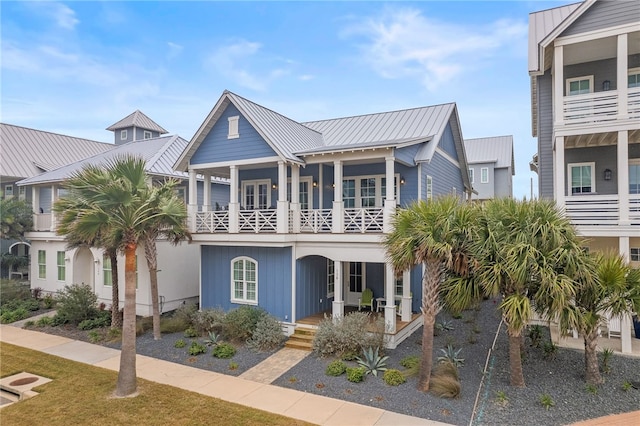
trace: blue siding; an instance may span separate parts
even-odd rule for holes
[[[460,169],[439,153],[435,152],[431,162],[423,165],[423,197],[426,197],[426,176],[429,175],[433,178],[433,196],[448,194],[452,194],[452,188],[456,188],[456,192],[459,197],[463,197],[464,191],[462,176]]]
[[[418,173],[418,167],[408,167],[400,164],[396,164],[396,172],[400,174],[401,178],[405,178],[405,185],[401,184],[400,193],[400,205],[403,206],[410,204],[418,198],[418,182],[419,178]]]
[[[239,160],[253,158],[259,158],[277,156],[275,152],[268,144],[240,113],[235,106],[229,105],[210,131],[205,138],[190,160],[190,164],[200,164],[216,162]],[[239,116],[239,137],[235,139],[228,139],[228,118],[233,116]]]
[[[231,303],[231,260],[239,256],[247,256],[258,262],[258,305],[266,310],[280,320],[285,320],[285,315],[290,319],[291,311],[291,286],[292,278],[291,271],[291,248],[255,247],[241,247],[231,246],[227,247],[209,246],[201,246],[201,253],[201,308],[212,308],[219,307],[225,310],[237,308],[239,305]]]
[[[394,155],[396,159],[403,162],[407,164],[414,165],[415,161],[414,160],[418,151],[424,146],[424,142],[420,144],[417,144],[410,146],[398,149],[396,149]]]
[[[375,300],[375,298],[384,297],[384,285],[385,269],[385,265],[381,263],[365,263],[366,277],[366,288],[370,288],[373,292],[373,296]]]
[[[297,320],[316,313],[332,309],[333,296],[331,299],[327,298],[327,258],[320,256],[308,256],[297,261],[296,274],[296,314]]]
[[[410,287],[412,294],[412,312],[418,313],[421,312],[422,300],[422,265],[418,265],[412,269],[410,276]]]
[[[458,161],[458,155],[456,150],[454,138],[450,123],[449,122],[446,126],[440,141],[439,142],[438,147],[444,151]]]
[[[229,205],[229,186],[223,184],[211,183],[211,208],[215,210],[216,202],[221,209]],[[197,205],[202,207],[204,198],[203,186],[204,182],[198,180],[197,185]],[[188,187],[186,187],[186,191],[187,204],[189,199],[188,191]]]

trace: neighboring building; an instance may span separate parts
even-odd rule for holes
[[[512,197],[513,193],[512,179],[515,172],[515,167],[513,145],[513,136],[504,136],[469,139],[465,139],[464,143],[469,169],[470,180],[474,190],[471,199],[485,200],[503,197]]]
[[[530,14],[529,53],[529,73],[531,77],[532,118],[533,136],[538,138],[538,152],[530,166],[539,174],[539,193],[542,198],[555,199],[576,226],[580,235],[586,237],[585,246],[592,250],[616,250],[638,268],[640,259],[640,1],[600,1],[589,0],[582,2]],[[632,349],[628,333],[622,333],[622,351],[627,352]],[[623,318],[623,327],[629,327],[628,318]]]
[[[281,320],[290,334],[299,323],[312,321],[326,311],[336,317],[344,315],[346,306],[357,307],[364,288],[373,290],[375,307],[383,311],[389,331],[387,346],[394,347],[421,324],[421,266],[406,272],[397,280],[380,239],[391,229],[390,223],[396,209],[417,200],[428,200],[442,194],[454,194],[468,199],[471,189],[457,109],[454,103],[399,111],[302,123],[297,122],[226,90],[176,163],[175,169],[190,173],[190,192],[195,192],[196,174],[230,178],[229,207],[217,212],[190,202],[189,207],[195,242],[200,246],[200,299],[202,308],[220,307],[226,310],[243,305],[259,305]]]
[[[124,144],[136,140],[143,140],[155,138],[168,133],[167,131],[139,110],[137,110],[126,117],[105,129],[114,132],[114,144],[119,145]]]
[[[176,192],[184,198],[185,203],[189,202],[185,173],[176,172],[171,168],[189,142],[177,136],[164,136],[137,140],[121,145],[110,145],[110,150],[18,182],[18,187],[25,189],[30,193],[34,211],[34,231],[26,235],[31,241],[31,264],[30,275],[32,288],[40,288],[48,292],[54,292],[66,285],[83,283],[93,287],[100,301],[110,306],[111,300],[111,262],[101,249],[83,247],[68,250],[64,237],[56,234],[56,218],[50,207],[63,192],[61,187],[65,180],[86,165],[104,165],[118,156],[129,154],[145,158],[147,172],[155,181],[171,177],[186,182],[177,187]],[[159,240],[157,245],[159,266],[158,283],[161,307],[165,311],[174,309],[186,301],[198,302],[198,247],[185,242],[177,246],[172,246],[166,241]],[[138,273],[138,289],[136,297],[138,315],[147,316],[152,315],[152,309],[148,270],[143,247],[139,247],[137,259]],[[221,179],[210,180],[209,203],[212,207],[228,204],[228,183]],[[203,180],[198,179],[196,196],[199,203],[203,203]],[[119,281],[124,284],[124,259],[121,255],[119,263]],[[122,301],[125,293],[121,292]]]

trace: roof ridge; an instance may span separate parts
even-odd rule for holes
[[[316,123],[326,121],[332,121],[344,119],[363,117],[385,114],[390,113],[396,113],[406,111],[411,111],[420,109],[431,108],[439,107],[449,105],[455,105],[455,102],[447,102],[438,104],[416,107],[401,109],[371,113],[348,116],[339,117],[317,120],[307,121],[300,124],[311,123]]]
[[[4,123],[0,122],[0,125],[4,125],[33,131],[37,132],[66,137],[97,143],[105,145],[111,145],[115,146],[113,143],[97,141],[96,140],[84,138],[50,131],[37,129],[24,126],[16,125],[8,123]]]
[[[577,5],[585,2],[583,1],[578,1],[574,3],[570,3],[563,5],[552,7],[546,9],[533,11],[534,12],[529,12],[529,15],[551,11],[551,10],[563,8],[569,6]]]

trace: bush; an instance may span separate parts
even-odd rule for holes
[[[54,297],[50,294],[46,294],[42,300],[43,306],[46,309],[50,309],[54,307],[56,301],[55,301]]]
[[[201,311],[196,311],[191,317],[192,325],[200,335],[204,335],[210,332],[221,333],[224,327],[225,312],[221,309],[208,309]]]
[[[174,347],[177,348],[184,348],[186,345],[186,343],[184,339],[179,339],[174,343]]]
[[[107,327],[111,325],[111,313],[108,311],[99,311],[99,312],[96,318],[85,320],[78,324],[78,328],[82,330],[89,330],[97,328]]]
[[[387,385],[393,386],[397,386],[406,382],[406,378],[399,370],[395,369],[390,369],[384,372],[383,379]]]
[[[330,363],[329,363],[325,371],[325,375],[336,377],[341,375],[345,373],[347,368],[346,364],[341,360],[336,360]]]
[[[365,369],[361,367],[348,367],[346,370],[347,379],[349,382],[358,383],[363,381],[365,376]]]
[[[92,330],[88,332],[88,337],[90,342],[93,343],[97,343],[101,341],[102,339],[102,337],[97,330]]]
[[[196,341],[193,341],[190,346],[188,350],[189,354],[193,356],[195,356],[206,353],[208,348],[204,345]]]
[[[257,327],[258,322],[265,316],[268,315],[263,309],[245,305],[228,312],[224,317],[223,322],[223,328],[222,332],[226,340],[245,342],[247,339],[251,338]]]
[[[14,300],[26,300],[31,298],[31,291],[29,285],[22,284],[22,283],[16,280],[12,280],[2,279],[0,282],[0,306],[3,306],[7,303]]]
[[[172,317],[178,321],[182,321],[183,323],[187,324],[186,328],[193,324],[193,318],[197,311],[197,306],[193,304],[183,304],[176,309],[173,313]]]
[[[173,317],[160,317],[160,329],[161,333],[165,333],[170,334],[172,333],[183,332],[190,327],[189,323],[184,321],[184,318],[180,317]]]
[[[97,297],[89,285],[81,285],[75,284],[70,286],[65,286],[64,289],[58,292],[57,311],[57,315],[65,322],[76,324],[88,319],[92,319],[97,316],[98,310],[96,305]]]
[[[400,362],[400,365],[408,369],[413,369],[419,367],[420,363],[421,363],[421,359],[419,356],[415,355],[405,356]]]
[[[363,312],[354,312],[334,321],[332,318],[325,318],[319,325],[313,343],[313,349],[316,355],[323,357],[330,356],[337,356],[343,359],[352,360],[356,358],[361,352],[363,348],[374,347],[383,347],[384,329],[384,319],[380,318],[372,327],[370,324],[370,314]]]
[[[433,394],[440,397],[449,398],[456,398],[460,395],[461,387],[457,366],[453,362],[445,361],[437,365],[431,377],[430,384],[430,389]]]
[[[283,333],[281,324],[276,318],[268,314],[260,318],[258,322],[251,338],[247,342],[247,347],[255,351],[266,351],[273,350],[281,346],[286,338]]]
[[[194,328],[190,327],[184,331],[184,337],[189,338],[194,338],[198,336],[198,335]]]
[[[231,358],[235,355],[236,351],[235,347],[228,343],[222,343],[213,348],[212,355],[217,358],[227,359]]]

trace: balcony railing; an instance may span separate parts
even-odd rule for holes
[[[195,217],[195,233],[202,233],[229,232],[229,211],[225,210],[226,211],[214,211],[198,212]]]
[[[619,221],[619,199],[617,194],[610,195],[595,195],[573,196],[567,198],[565,202],[565,210],[572,223],[579,226],[610,225],[617,225]]]
[[[37,213],[33,215],[33,227],[34,231],[50,231],[52,223],[52,217],[51,213]]]
[[[238,228],[240,232],[248,232],[261,233],[259,232],[271,233],[277,231],[277,212],[274,208],[270,210],[239,210],[239,217]]]
[[[640,224],[640,194],[631,194],[629,197],[629,218],[632,224]]]
[[[307,233],[329,233],[332,231],[333,219],[333,209],[308,209],[306,210],[301,210],[300,215],[300,232]]]
[[[634,119],[640,119],[640,86],[635,88],[630,88],[628,94],[628,112],[629,118]]]
[[[344,210],[344,232],[358,232],[362,233],[369,232],[382,232],[383,228],[383,218],[384,216],[382,208],[349,208]]]
[[[580,125],[615,121],[619,119],[618,96],[617,90],[606,91],[579,95],[565,96],[563,99],[563,111],[562,118],[565,125]],[[640,88],[628,88],[627,103],[628,117],[621,117],[631,119],[640,118]]]

